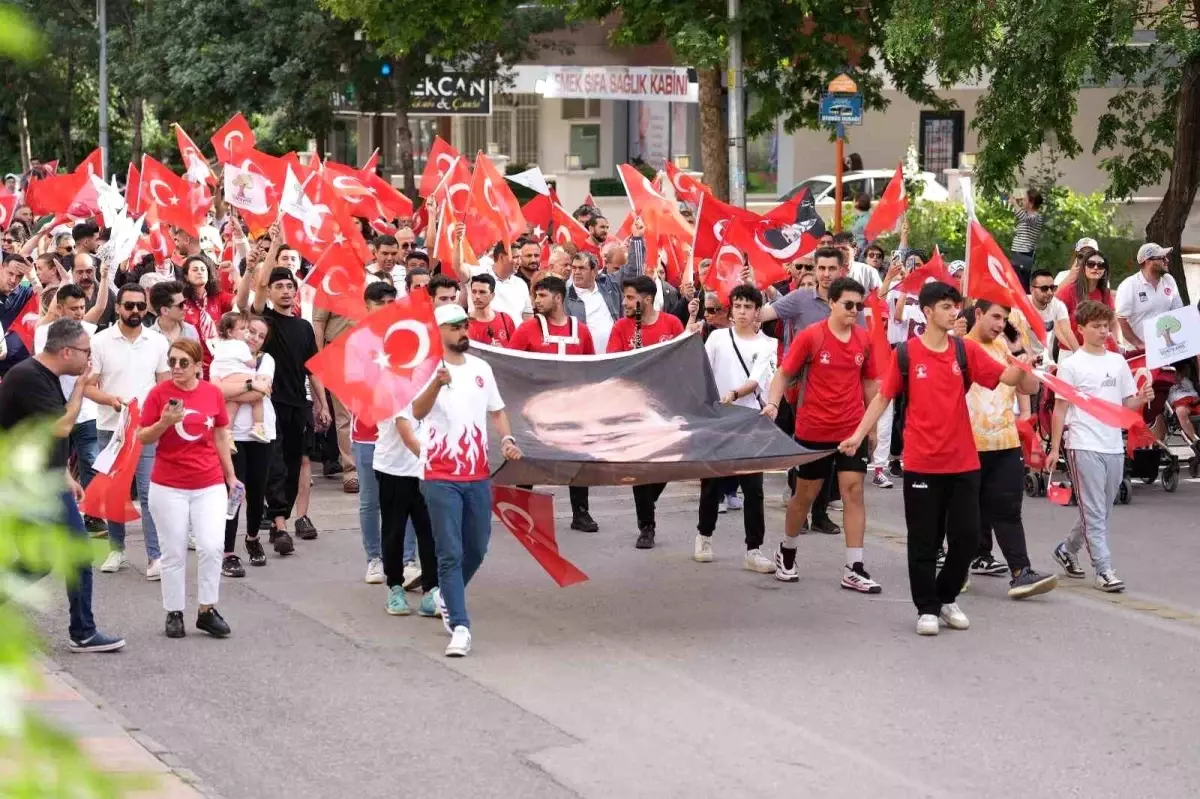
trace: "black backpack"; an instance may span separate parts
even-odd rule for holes
[[[949,336],[955,351],[955,356],[960,369],[963,381],[964,394],[969,391],[972,381],[969,374],[967,354],[965,342],[959,336]],[[901,393],[907,390],[910,360],[907,350],[907,341],[897,344],[896,351],[897,361],[902,384]]]

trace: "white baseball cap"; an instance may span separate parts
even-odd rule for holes
[[[1094,238],[1085,237],[1078,240],[1075,245],[1074,251],[1078,252],[1085,248],[1090,248],[1096,250],[1100,250],[1098,243]]]
[[[459,324],[468,320],[467,314],[464,308],[456,303],[452,303],[440,306],[435,309],[435,320],[438,326]]]
[[[1173,248],[1165,248],[1155,243],[1145,243],[1139,249],[1137,255],[1137,262],[1140,264],[1151,258],[1166,258],[1173,250]]]

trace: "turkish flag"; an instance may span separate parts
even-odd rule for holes
[[[55,215],[76,215],[74,211],[81,211],[84,217],[92,215],[76,201],[85,190],[90,191],[93,198],[97,195],[87,172],[77,172],[53,176],[29,182],[25,197],[25,202],[36,216]]]
[[[346,205],[351,215],[368,221],[381,218],[390,218],[373,190],[366,184],[362,175],[357,170],[332,161],[327,161],[322,172],[322,178],[341,199]]]
[[[941,256],[939,249],[935,246],[934,253],[928,262],[912,270],[909,274],[897,287],[898,292],[910,295],[918,295],[924,284],[932,280],[945,283],[954,286],[958,283],[949,272]]]
[[[476,158],[471,188],[476,205],[482,213],[500,233],[500,238],[508,246],[526,233],[526,221],[521,212],[520,205],[504,177],[486,155],[480,150]]]
[[[574,244],[578,249],[589,251],[599,256],[599,249],[585,228],[559,205],[555,204],[552,209],[553,240],[555,244]]]
[[[239,111],[211,137],[210,141],[216,153],[218,162],[223,164],[235,162],[245,157],[244,153],[253,148],[256,143],[256,139],[247,121]]]
[[[1033,421],[1032,417],[1016,420],[1016,426],[1025,462],[1029,469],[1039,472],[1045,469],[1047,454],[1033,428]]]
[[[521,208],[522,214],[528,225],[532,225],[534,237],[540,242],[548,237],[553,218],[553,203],[550,196],[538,194]]]
[[[5,190],[0,195],[0,230],[7,230],[11,223],[17,204],[18,197],[10,191]]]
[[[712,190],[707,185],[682,171],[668,160],[665,165],[665,172],[673,187],[677,198],[697,206],[703,194],[711,194]]]
[[[613,235],[620,241],[625,242],[631,237],[636,216],[634,212],[630,211],[626,215],[621,224]]]
[[[127,211],[128,215],[135,218],[140,212],[140,173],[136,165],[131,162],[128,167],[125,188],[125,196]]]
[[[499,520],[527,550],[561,588],[587,581],[589,577],[560,555],[556,538],[552,494],[493,484],[492,489],[492,511]]]
[[[174,173],[160,162],[148,155],[143,155],[141,174],[141,187],[139,194],[141,205],[148,210],[152,205],[157,208],[159,220],[165,224],[183,229],[192,235],[198,237],[198,229],[202,216],[193,205],[192,190],[184,179]]]
[[[440,184],[429,193],[428,198],[439,206],[449,204],[457,220],[464,221],[470,207],[471,189],[471,173],[464,158],[458,157],[448,167]]]
[[[290,161],[265,154],[248,146],[241,150],[236,161],[227,162],[241,170],[259,175],[265,182],[265,194],[269,210],[263,214],[258,214],[242,209],[240,215],[247,223],[253,235],[258,235],[267,231],[277,219],[280,199]]]
[[[34,333],[40,313],[40,295],[35,291],[12,322],[10,331],[17,334],[29,354],[34,354]]]
[[[1080,391],[1062,379],[1047,371],[1034,369],[1029,365],[1015,359],[1010,359],[1010,363],[1014,364],[1026,372],[1032,374],[1059,397],[1087,413],[1103,424],[1124,429],[1131,430],[1140,424],[1144,424],[1141,411],[1127,408],[1122,404],[1113,403]]]
[[[361,172],[374,174],[380,159],[380,150],[377,146],[371,154],[361,168]]]
[[[142,253],[147,253],[152,255],[159,266],[165,264],[171,255],[173,248],[173,242],[164,226],[159,222],[157,208],[152,206],[146,214],[147,233],[139,238],[137,248],[135,252],[135,260],[139,259]]]
[[[334,239],[341,234],[333,209],[317,193],[322,182],[311,176],[303,185],[289,166],[285,178],[283,191],[280,201],[280,225],[286,242],[311,262],[316,262],[321,256],[325,248],[334,243]]]
[[[315,289],[313,304],[317,307],[327,308],[332,312],[359,322],[367,316],[364,295],[366,275],[363,263],[348,243],[339,243],[326,248],[305,279],[305,283]]]
[[[673,285],[679,287],[684,279],[688,262],[686,244],[677,237],[669,237],[660,242],[660,249],[666,252],[665,268],[666,272],[666,280]]]
[[[101,180],[104,180],[103,165],[103,155],[101,150],[97,148],[78,164],[73,173],[80,173],[88,175],[94,175]]]
[[[620,164],[618,170],[632,205],[634,212],[644,217],[650,208],[656,208],[661,212],[662,218],[659,231],[665,235],[677,235],[689,238],[694,237],[694,229],[681,215],[676,204],[668,200],[655,190],[650,181],[634,167],[628,164]]]
[[[390,235],[395,236],[400,227],[389,223],[382,218],[369,221],[369,225],[376,234],[385,235]]]
[[[462,246],[461,262],[469,264],[476,263],[478,259],[468,239],[464,236],[463,240],[456,245],[453,239],[453,229],[456,223],[451,209],[443,205],[439,212],[439,221],[436,231],[436,238],[431,247],[430,252],[433,259],[439,261],[448,269],[452,262],[455,246]],[[421,210],[426,211],[428,205],[423,205]]]
[[[717,293],[722,305],[728,307],[730,293],[735,287],[743,282],[741,275],[745,265],[744,255],[737,247],[729,243],[727,236],[721,243],[713,259],[704,281],[705,287]]]
[[[766,219],[752,226],[742,219],[734,219],[727,228],[725,241],[744,252],[753,270],[756,285],[761,289],[789,278],[784,265],[801,255],[808,244],[803,233],[793,242],[778,241],[768,241],[768,235],[775,230]],[[816,248],[817,241],[813,240],[809,252]]]
[[[904,190],[903,173],[902,166],[898,165],[897,169],[872,213],[864,230],[864,236],[867,242],[871,242],[881,234],[891,231],[902,216],[906,213],[908,206],[907,197]]]
[[[383,215],[385,219],[411,219],[414,214],[414,205],[412,200],[394,187],[390,183],[373,172],[360,171],[359,175],[360,179],[372,192],[385,211]]]
[[[48,177],[57,174],[59,160],[56,159],[51,161],[45,162],[42,166],[42,177]]]
[[[714,257],[718,250],[724,237],[726,228],[733,219],[740,219],[755,225],[761,218],[755,213],[723,202],[711,195],[705,194],[699,203],[693,239],[693,259],[709,259]]]
[[[967,271],[967,285],[964,294],[972,298],[987,300],[1010,308],[1017,308],[1024,314],[1032,331],[1045,346],[1046,342],[1045,324],[1026,294],[1018,277],[1004,253],[985,228],[973,219],[969,222],[968,235],[969,267]]]
[[[462,160],[459,152],[439,136],[435,136],[434,142],[430,149],[420,181],[418,193],[421,198],[428,198],[432,193],[444,180],[449,171],[454,167],[456,160]]]
[[[887,305],[883,298],[879,297],[877,291],[868,291],[864,301],[866,307],[870,312],[867,316],[867,326],[871,348],[873,358],[879,359],[878,363],[882,365],[890,352],[890,345],[887,334],[887,327],[889,316]]]
[[[177,143],[185,170],[185,177],[190,181],[197,184],[211,183],[215,185],[216,179],[208,162],[195,144],[183,130],[181,126],[175,123]]]
[[[425,232],[429,225],[429,212],[427,204],[422,203],[422,205],[414,211],[411,218],[412,222],[412,228],[415,236],[422,236]]]
[[[141,518],[138,508],[130,499],[132,482],[136,474],[143,445],[137,440],[136,431],[140,422],[139,402],[135,399],[130,402],[127,410],[122,442],[112,465],[107,472],[96,471],[85,491],[79,510],[86,515],[118,523],[128,523]]]
[[[352,415],[367,425],[392,418],[402,411],[429,381],[438,367],[443,352],[441,335],[434,318],[432,303],[425,292],[414,292],[372,313],[308,361],[306,366],[346,407]]]

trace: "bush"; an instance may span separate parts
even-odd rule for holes
[[[623,183],[619,177],[613,178],[594,178],[589,181],[589,190],[593,197],[624,197],[626,193]]]
[[[1037,264],[1055,272],[1068,266],[1076,241],[1083,237],[1095,238],[1112,266],[1110,281],[1114,283],[1136,269],[1135,256],[1141,241],[1134,238],[1130,228],[1115,221],[1116,209],[1104,200],[1103,194],[1079,194],[1060,187],[1047,190],[1043,211],[1045,222],[1036,255]],[[909,245],[929,253],[937,244],[946,261],[965,258],[967,212],[961,202],[936,203],[922,202],[911,206],[908,213]],[[1015,218],[1010,207],[998,198],[981,198],[976,201],[976,217],[1006,252],[1009,248],[1015,226]],[[899,238],[898,233],[880,237],[880,244],[887,250],[896,248]]]

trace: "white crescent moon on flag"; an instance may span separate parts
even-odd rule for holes
[[[782,260],[789,260],[795,258],[800,249],[803,244],[803,236],[789,243],[786,247],[779,249],[774,248],[763,238],[763,229],[758,227],[755,231],[754,238],[755,243],[761,250],[770,254],[777,259]]]
[[[363,189],[362,184],[350,176],[343,175],[339,175],[333,178],[332,184],[335,188],[341,190],[354,190]],[[358,204],[362,202],[362,198],[361,194],[355,193],[341,195],[344,200],[352,204]]]
[[[8,212],[7,207],[0,203],[0,227],[4,226],[7,221],[8,216]]]
[[[148,188],[152,197],[157,204],[162,205],[170,204],[169,201],[165,201],[158,196],[157,191],[157,186],[161,186],[165,188],[170,192],[170,185],[159,179],[152,179],[149,184]],[[177,199],[172,191],[171,195],[172,199]]]
[[[199,415],[199,412],[192,409],[185,408],[183,418],[178,422],[174,426],[175,431],[179,437],[187,441],[192,442],[196,441],[200,439],[200,435],[192,435],[185,432],[183,425],[187,417],[192,414]]]
[[[727,255],[733,256],[736,260],[738,267],[744,266],[744,260],[741,251],[732,245],[724,244],[718,251],[714,259],[714,265],[719,264],[722,258]]]
[[[724,231],[730,220],[728,219],[722,219],[713,224],[712,228],[714,236],[718,242],[722,240],[724,236]]]
[[[407,331],[412,333],[417,337],[418,343],[417,353],[407,362],[393,366],[397,369],[413,369],[428,357],[430,349],[429,333],[425,323],[410,319],[398,321],[389,326],[382,337],[382,346],[386,350],[388,340],[392,334],[398,331]]]
[[[309,239],[314,243],[321,243],[324,241],[319,238],[312,223],[312,218],[315,217],[317,221],[317,226],[319,227],[324,216],[328,215],[331,212],[327,205],[322,204],[310,206],[303,222],[305,232]]]
[[[456,158],[447,153],[441,153],[435,157],[435,168],[440,178],[444,176],[454,165]],[[443,162],[447,163],[446,167],[442,167]]]
[[[496,513],[502,523],[515,532],[523,534],[528,538],[533,538],[532,533],[535,528],[535,524],[530,515],[522,508],[507,502],[497,502],[496,507]],[[515,524],[509,521],[509,514],[514,515],[520,519],[523,524]]]
[[[990,274],[997,283],[1002,286],[1007,287],[1008,283],[1001,265],[995,256],[988,254],[987,267]]]
[[[236,137],[239,141],[244,140],[244,135],[242,131],[238,130],[233,130],[228,132],[227,132],[223,138],[223,144],[226,151],[232,154],[233,147],[230,141]]]
[[[344,273],[341,267],[337,267],[335,266],[326,274],[321,283],[321,289],[327,294],[334,296],[340,295],[342,292],[333,291],[330,287],[330,282],[335,273]]]
[[[453,199],[456,194],[462,192],[469,192],[469,185],[461,183],[457,183],[449,186],[447,190],[447,199],[453,206],[454,202]]]
[[[502,214],[495,200],[494,194],[493,183],[490,177],[484,179],[483,189],[484,199],[490,209],[498,214]]]

